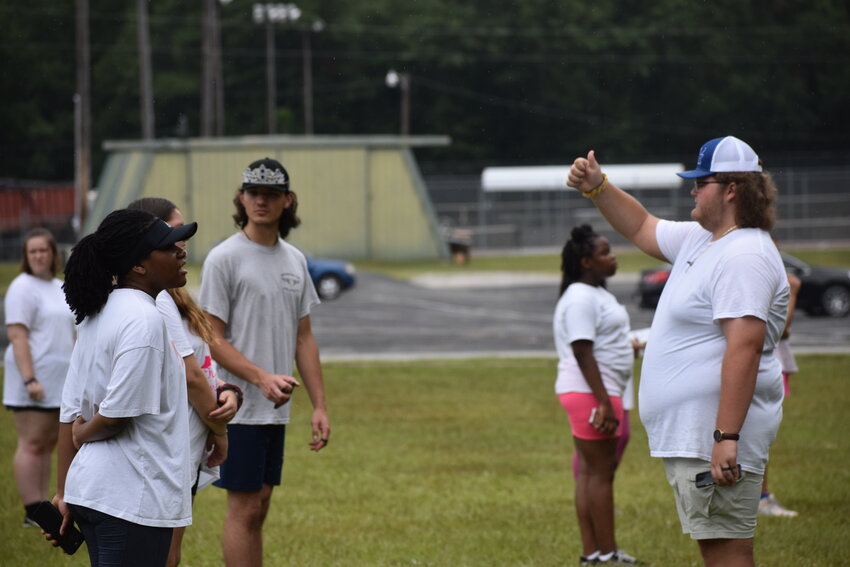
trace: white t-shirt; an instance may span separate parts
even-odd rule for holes
[[[38,401],[31,399],[23,383],[23,378],[15,361],[12,344],[7,347],[4,358],[5,372],[3,395],[3,403],[8,406],[58,408],[61,403],[62,389],[74,345],[75,327],[74,317],[65,300],[61,282],[57,279],[44,280],[23,272],[12,281],[5,297],[5,314],[6,324],[21,324],[28,328],[28,339],[35,376],[44,387],[45,399]]]
[[[225,323],[225,339],[247,358],[259,367],[271,373],[292,376],[296,349],[297,331],[300,319],[309,315],[311,306],[320,302],[310,278],[305,257],[297,248],[280,239],[275,246],[269,247],[254,243],[240,231],[212,249],[204,262],[201,280],[200,301],[202,308]],[[264,397],[259,388],[220,367],[220,379],[240,386],[244,393],[244,404],[231,423],[244,424],[287,424],[290,417],[290,402],[275,410],[273,402]]]
[[[167,290],[163,290],[156,298],[156,306],[165,321],[169,337],[179,355],[184,358],[193,355],[204,374],[208,384],[213,392],[216,392],[217,380],[216,366],[210,355],[209,345],[191,331],[187,321],[181,317],[177,306],[174,300]],[[191,455],[190,460],[193,472],[197,470],[200,465],[211,475],[218,479],[218,467],[208,468],[205,464],[206,449],[205,445],[210,430],[189,403],[189,430]]]
[[[124,429],[111,438],[84,444],[74,458],[66,477],[65,502],[90,508],[137,524],[155,527],[177,527],[191,524],[191,483],[194,477],[189,462],[188,402],[183,362],[169,340],[164,321],[156,308],[153,298],[141,291],[129,289],[114,289],[101,312],[81,322],[63,394],[60,422],[72,423],[78,415],[88,420],[97,412],[109,418],[129,418]]]
[[[634,351],[629,340],[630,321],[627,311],[608,290],[600,286],[592,286],[578,282],[570,285],[558,301],[553,321],[554,340],[559,357],[558,374],[555,389],[557,394],[571,392],[592,393],[572,351],[572,343],[579,340],[593,341],[593,353],[598,365],[604,386],[609,395],[622,397],[627,383],[632,376],[634,359]]]
[[[769,450],[781,422],[783,393],[780,365],[773,353],[784,327],[790,288],[779,253],[767,233],[757,229],[739,229],[712,243],[711,234],[694,222],[659,221],[656,236],[662,253],[674,266],[665,286],[652,324],[651,337],[645,352],[639,395],[641,419],[648,433],[651,455],[658,457],[687,457],[711,461],[721,381],[721,365],[727,344],[718,321],[723,319],[753,316],[766,322],[766,335],[753,398],[738,442],[738,462],[749,472],[763,473]]]

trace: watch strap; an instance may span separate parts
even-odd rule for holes
[[[723,431],[717,428],[714,432],[714,440],[717,442],[728,440],[738,441],[740,438],[740,434],[736,433],[728,433]]]

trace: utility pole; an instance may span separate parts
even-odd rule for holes
[[[312,33],[317,33],[323,31],[325,24],[321,19],[317,19],[310,25],[304,28],[302,37],[303,79],[304,122],[305,130],[305,134],[310,135],[314,134],[313,107],[312,44]]]
[[[224,95],[223,74],[221,60],[221,42],[217,0],[204,0],[204,10],[202,24],[202,56],[201,119],[200,132],[202,137],[223,136],[224,132]]]
[[[216,135],[220,137],[224,136],[225,128],[224,95],[224,86],[222,60],[221,33],[218,4],[213,0],[211,3],[211,24],[212,37],[213,75],[215,91],[215,105]]]
[[[148,0],[136,0],[137,16],[137,35],[139,58],[139,66],[141,117],[142,139],[151,139],[155,138],[155,128],[151,54],[148,18]]]
[[[401,103],[400,111],[401,131],[401,136],[409,136],[410,132],[410,75],[407,73],[402,73],[400,77]]]
[[[275,53],[275,46],[274,25],[271,18],[265,18],[266,46],[266,98],[267,130],[268,134],[273,134],[277,133],[276,86]]]
[[[410,103],[411,77],[409,73],[400,73],[390,69],[386,74],[385,83],[389,88],[394,88],[398,87],[400,91],[400,135],[405,137],[410,135]]]
[[[276,62],[274,27],[276,23],[297,21],[301,15],[301,10],[294,4],[265,4],[255,3],[252,11],[254,24],[265,24],[266,40],[266,100],[267,128],[269,134],[275,134],[277,130],[277,115]]]
[[[75,158],[75,216],[77,220],[77,231],[82,230],[87,214],[87,197],[91,184],[91,115],[90,72],[89,19],[89,0],[76,0],[75,20],[76,32],[76,77],[75,114],[78,118],[75,122]]]
[[[202,21],[202,54],[201,61],[202,65],[201,92],[200,133],[201,137],[211,137],[213,130],[213,90],[211,48],[210,17],[211,5],[214,0],[205,0]]]

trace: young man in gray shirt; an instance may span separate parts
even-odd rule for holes
[[[228,490],[228,503],[222,543],[225,562],[228,566],[262,566],[262,528],[269,508],[273,487],[280,485],[286,425],[290,418],[290,395],[299,384],[292,376],[295,362],[313,405],[311,449],[317,452],[327,445],[330,434],[318,348],[311,329],[310,310],[319,300],[309,275],[304,254],[283,240],[300,222],[297,216],[297,197],[290,189],[289,175],[278,161],[267,158],[251,163],[243,175],[243,182],[234,199],[237,213],[232,216],[241,230],[212,249],[204,263],[201,278],[200,302],[213,327],[218,342],[210,347],[213,357],[221,367],[221,379],[242,387],[245,402],[229,426],[229,459],[221,468],[221,479],[215,484]]]

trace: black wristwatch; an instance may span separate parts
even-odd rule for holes
[[[713,435],[715,442],[720,442],[725,440],[729,440],[738,441],[740,437],[740,435],[736,433],[726,433],[719,429],[715,429]]]

